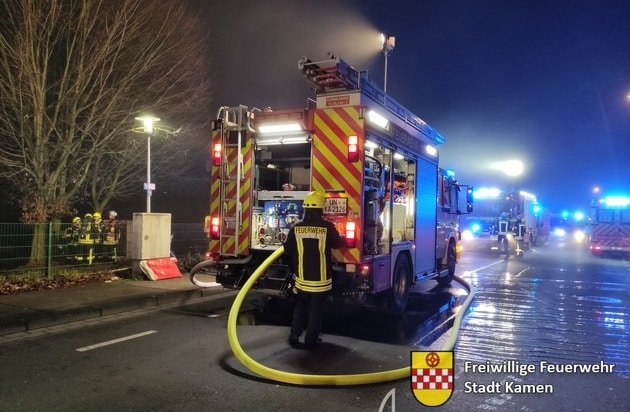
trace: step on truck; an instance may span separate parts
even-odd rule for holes
[[[333,251],[334,266],[332,299],[363,304],[387,305],[391,310],[400,311],[405,308],[411,286],[431,279],[447,285],[453,278],[459,254],[459,214],[472,212],[472,187],[459,184],[452,172],[438,167],[438,146],[446,142],[444,137],[369,81],[366,73],[358,71],[336,56],[315,63],[304,56],[297,66],[316,93],[306,108],[279,110],[251,108],[243,105],[220,108],[212,129],[210,209],[205,221],[209,240],[209,255],[216,281],[227,288],[239,288],[269,255],[282,245],[291,226],[303,217],[302,202],[307,193],[314,190],[325,194],[324,214],[345,238],[345,248]],[[292,287],[292,273],[281,255],[257,281],[255,287],[283,295]]]

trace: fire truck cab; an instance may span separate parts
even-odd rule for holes
[[[303,217],[302,200],[312,189],[325,194],[324,214],[345,238],[346,246],[334,252],[333,298],[351,302],[387,304],[390,309],[401,312],[406,306],[410,287],[419,282],[434,279],[447,285],[453,279],[459,248],[459,214],[472,212],[472,188],[458,183],[453,173],[439,167],[437,146],[445,141],[442,135],[384,93],[367,79],[367,74],[356,70],[337,57],[331,56],[329,60],[315,62],[303,57],[297,65],[316,92],[314,107],[288,110],[254,109],[243,106],[220,108],[212,134],[211,203],[206,227],[209,238],[209,250],[218,282],[225,287],[239,288],[271,253],[282,245],[292,225]],[[281,256],[257,282],[256,287],[284,293],[292,287],[292,273]]]

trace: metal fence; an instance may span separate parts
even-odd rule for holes
[[[83,273],[96,272],[119,262],[125,262],[131,251],[131,240],[127,235],[127,227],[131,225],[131,221],[121,221],[119,227],[119,237],[114,241],[96,240],[78,240],[69,235],[72,229],[72,224],[50,222],[38,224],[8,223],[0,223],[0,276],[6,277],[27,275],[51,277],[66,272]],[[203,223],[172,223],[171,253],[177,257],[184,270],[202,260],[207,248],[207,239],[204,229]]]

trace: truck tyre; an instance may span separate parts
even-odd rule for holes
[[[389,291],[388,308],[392,311],[399,313],[403,311],[407,304],[412,275],[411,270],[411,266],[406,256],[401,254],[398,257],[395,264],[392,282],[392,286]]]
[[[437,280],[440,285],[447,285],[451,283],[453,279],[455,274],[456,262],[457,259],[456,254],[456,249],[455,242],[451,241],[447,249],[447,261],[445,267],[448,271],[446,275],[441,277],[438,277]]]

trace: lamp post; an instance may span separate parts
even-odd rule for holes
[[[388,57],[392,52],[395,46],[395,37],[381,32],[381,40],[385,59],[384,72],[384,93],[387,94],[387,77],[388,61]]]
[[[147,179],[144,184],[144,188],[147,192],[146,197],[146,213],[151,213],[151,197],[152,193],[155,189],[155,184],[151,183],[151,151],[150,147],[151,140],[151,136],[153,133],[153,123],[161,120],[160,119],[152,116],[145,115],[141,117],[136,117],[136,120],[143,122],[143,127],[144,131],[147,135]]]

